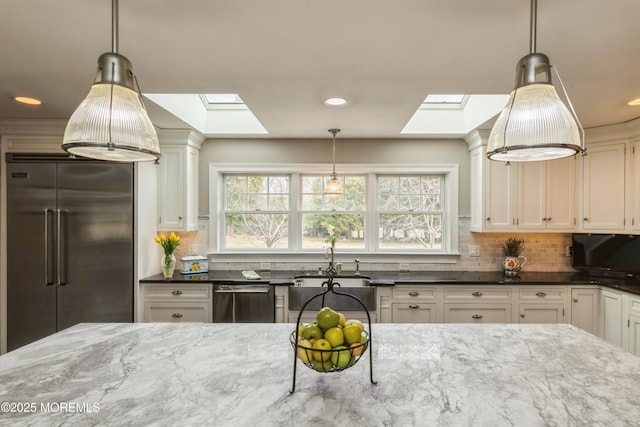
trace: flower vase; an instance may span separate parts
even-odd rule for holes
[[[503,262],[503,266],[504,270],[506,276],[517,276],[519,272],[526,263],[527,262],[527,258],[523,256],[506,256]]]
[[[172,254],[168,255],[163,255],[161,263],[162,267],[162,271],[164,278],[172,278],[173,276],[176,265],[176,257]]]

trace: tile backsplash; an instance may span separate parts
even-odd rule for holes
[[[439,271],[443,270],[464,271],[500,271],[503,258],[501,246],[507,238],[514,236],[525,240],[523,255],[528,259],[523,271],[550,271],[557,272],[574,271],[570,265],[570,257],[566,255],[567,247],[571,245],[571,233],[474,233],[469,231],[470,218],[459,218],[459,247],[460,257],[456,263],[450,264],[408,261],[409,262],[378,262],[372,263],[362,262],[360,268],[364,271],[393,271],[407,268],[412,271]],[[200,221],[200,231],[180,232],[181,244],[177,257],[195,254],[206,255],[208,251],[208,219],[203,217]],[[304,271],[317,271],[318,261],[311,262],[270,262],[270,270]],[[240,270],[247,269],[260,270],[260,265],[253,262],[210,262],[210,270]],[[475,246],[478,250],[478,256],[470,256],[470,249]],[[346,263],[344,271],[353,271],[353,263]],[[323,259],[319,264],[325,264]]]

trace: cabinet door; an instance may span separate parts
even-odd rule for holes
[[[623,142],[604,145],[598,145],[588,149],[588,155],[583,158],[583,177],[582,229],[586,231],[599,231],[608,232],[625,230],[625,156],[626,146]]]
[[[515,176],[514,167],[510,166],[503,162],[493,161],[488,161],[485,192],[486,230],[512,230],[515,225],[514,204],[515,190]]]
[[[516,224],[518,229],[537,230],[544,229],[546,224],[546,167],[545,162],[524,162],[517,165],[518,171],[518,190],[517,194],[518,204],[518,210]]]
[[[564,304],[560,303],[552,304],[539,304],[532,303],[528,304],[519,304],[519,323],[551,324],[558,323],[564,323]]]
[[[512,323],[511,304],[476,304],[471,303],[467,304],[444,304],[444,323]]]
[[[629,326],[629,346],[628,350],[633,354],[640,357],[640,317],[634,314],[630,314],[628,326]]]
[[[180,322],[211,322],[211,305],[208,303],[159,303],[153,302],[144,304],[144,322],[169,322],[173,323]]]
[[[548,161],[546,163],[546,206],[545,225],[547,230],[560,231],[575,231],[576,227],[576,160],[576,156]]]
[[[417,302],[413,303],[392,303],[392,323],[433,323],[437,322],[437,306],[433,303],[422,303]]]
[[[598,289],[572,289],[571,294],[571,324],[595,335],[598,333]]]
[[[198,230],[198,209],[199,199],[198,195],[199,165],[199,150],[193,147],[188,146],[186,149],[186,169],[185,173],[186,177],[186,185],[184,190],[185,210],[183,217],[186,218],[186,230]]]
[[[158,216],[159,214],[158,227],[159,230],[179,230],[183,229],[185,222],[184,214],[183,210],[185,205],[185,150],[182,148],[163,148],[161,151],[161,156],[158,172]]]
[[[632,188],[633,200],[632,223],[633,232],[640,233],[640,141],[638,141],[633,143],[633,154],[632,161],[633,173]]]
[[[602,290],[601,314],[600,316],[602,324],[601,331],[601,337],[610,343],[619,347],[623,346],[622,334],[623,330],[622,305],[622,295],[616,292],[606,290]]]

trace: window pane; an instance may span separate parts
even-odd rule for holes
[[[342,248],[360,249],[364,248],[364,214],[347,214],[329,213],[315,214],[302,214],[303,231],[302,242],[302,247],[307,249],[312,248],[321,248],[329,246],[325,241],[331,233],[337,236],[336,243],[337,252]]]
[[[343,190],[343,194],[335,195],[324,194],[324,186],[330,177],[314,176],[302,176],[302,210],[309,211],[364,211],[366,206],[365,176],[338,176],[338,179],[341,183]]]
[[[284,214],[271,214],[253,213],[251,214],[225,214],[225,221],[226,228],[225,239],[225,245],[227,249],[288,248],[288,215]]]
[[[438,214],[383,214],[379,216],[380,221],[379,236],[381,248],[398,249],[442,249],[442,216]]]

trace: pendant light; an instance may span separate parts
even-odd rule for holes
[[[145,109],[130,61],[118,53],[118,0],[112,0],[112,52],[104,53],[99,57],[96,77],[89,93],[70,118],[64,133],[62,148],[70,154],[90,158],[123,162],[150,161],[160,159],[160,149],[157,135]]]
[[[492,129],[488,140],[487,157],[492,160],[511,162],[519,162],[547,160],[571,156],[579,152],[585,155],[584,131],[569,99],[557,69],[551,66],[549,59],[546,55],[536,52],[536,28],[537,0],[531,0],[531,15],[530,54],[522,58],[517,64],[516,87],[511,93],[506,106],[498,118]],[[562,102],[551,82],[551,68],[554,70],[571,111]],[[537,75],[542,74],[541,78]]]
[[[333,170],[329,180],[326,184],[324,190],[324,194],[342,194],[342,187],[340,182],[337,177],[335,169],[335,148],[336,134],[341,130],[334,128],[328,130],[333,136]]]

